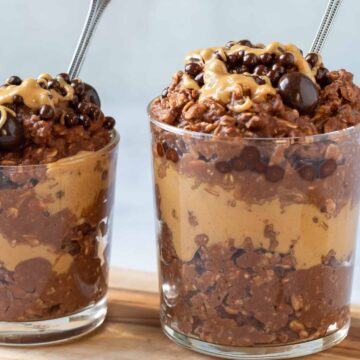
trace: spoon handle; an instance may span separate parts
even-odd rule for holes
[[[319,28],[315,39],[310,50],[312,52],[320,53],[324,45],[333,24],[337,14],[343,0],[330,0]]]
[[[97,25],[106,7],[110,2],[112,0],[92,0],[90,6],[86,20],[79,40],[68,70],[69,75],[71,79],[76,78],[80,72],[82,66],[85,59],[86,54],[94,33]]]

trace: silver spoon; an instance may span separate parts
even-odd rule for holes
[[[319,28],[315,39],[310,50],[310,52],[320,53],[324,45],[333,24],[337,14],[343,0],[330,0]]]
[[[69,67],[68,72],[71,79],[76,78],[79,74],[82,66],[89,46],[97,25],[106,7],[110,2],[112,0],[92,0],[90,6],[88,14],[78,43]]]

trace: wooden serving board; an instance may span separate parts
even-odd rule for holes
[[[172,360],[178,359],[184,360],[203,360],[212,358],[186,350],[170,341],[163,335],[159,325],[159,300],[157,292],[157,279],[155,274],[138,272],[126,270],[113,270],[111,278],[111,288],[109,294],[109,312],[107,320],[103,326],[92,334],[75,341],[61,345],[23,349],[19,348],[0,348],[0,360],[76,360],[80,359],[95,360]],[[325,352],[305,358],[309,360],[360,360],[360,307],[354,307],[352,327],[349,337],[338,346]]]

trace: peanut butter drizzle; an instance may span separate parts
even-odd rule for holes
[[[258,56],[264,53],[269,53],[279,55],[288,52],[292,53],[295,58],[295,64],[298,68],[298,71],[309,77],[316,84],[315,75],[322,63],[320,54],[316,66],[312,69],[298,48],[292,44],[282,44],[278,42],[272,42],[266,47],[254,48],[236,44],[229,49],[221,47],[215,47],[200,49],[190,53],[186,56],[185,63],[196,62],[204,63],[204,86],[200,88],[198,84],[186,74],[183,77],[182,84],[185,88],[199,90],[200,94],[199,101],[203,101],[207,98],[212,98],[225,104],[232,110],[236,112],[242,112],[248,110],[253,104],[253,102],[260,102],[265,100],[267,96],[276,94],[276,90],[272,85],[267,76],[260,76],[266,83],[260,86],[250,74],[230,74],[227,69],[225,62],[228,55],[236,53],[242,50],[248,53],[252,53]]]
[[[0,88],[0,105],[9,104],[13,104],[13,95],[19,95],[23,98],[25,105],[34,110],[38,110],[43,105],[48,105],[54,108],[59,102],[72,100],[74,95],[74,89],[61,78],[57,78],[62,88],[64,88],[66,92],[66,96],[63,96],[53,89],[48,90],[41,87],[40,84],[52,79],[54,79],[48,74],[42,74],[36,79],[30,78],[26,79],[19,85],[9,85],[9,86]]]

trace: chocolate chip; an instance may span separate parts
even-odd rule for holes
[[[65,195],[64,191],[60,190],[61,191],[56,192],[55,197],[56,195],[56,198],[60,199]]]
[[[295,64],[295,57],[292,53],[288,52],[285,53],[279,56],[279,60],[278,58],[279,64],[280,64],[285,67],[289,67]]]
[[[80,96],[82,96],[83,95],[85,91],[85,87],[84,83],[76,81],[73,81],[72,80],[71,85],[74,89],[75,93]]]
[[[95,104],[96,105],[100,108],[101,107],[101,103],[100,98],[95,88],[90,85],[86,83],[83,83],[84,90],[82,94],[82,100],[86,102]]]
[[[249,73],[250,71],[248,67],[244,65],[240,65],[242,66],[236,68],[235,71],[235,72],[240,74],[245,73]]]
[[[317,53],[310,53],[305,57],[307,58],[305,58],[307,62],[308,62],[311,67],[315,67],[315,66],[317,63],[319,59],[319,57]]]
[[[79,103],[78,107],[78,111],[82,114],[86,115],[90,114],[91,109],[91,105],[90,107],[89,103],[85,102],[80,102],[82,103]]]
[[[177,163],[179,159],[178,153],[174,149],[170,148],[166,151],[166,158],[171,161],[175,163]]]
[[[7,151],[14,152],[20,150],[25,141],[24,129],[22,123],[20,123],[18,119],[9,113],[7,113],[7,119],[0,132],[0,151]]]
[[[227,58],[227,62],[230,67],[236,67],[238,64],[239,66],[240,58],[238,54],[229,54]]]
[[[197,82],[200,87],[202,87],[204,84],[204,72],[199,73],[197,76],[196,76],[194,80]]]
[[[79,104],[79,96],[75,94],[74,93],[72,100],[70,102],[70,106],[73,108],[77,108]]]
[[[243,50],[239,50],[237,54],[239,63],[242,63],[245,55],[245,51]]]
[[[270,53],[264,53],[260,55],[259,54],[259,59],[261,63],[265,65],[269,65],[273,63],[274,59],[272,54]]]
[[[87,129],[90,128],[91,124],[91,120],[89,116],[82,114],[81,114],[78,119],[79,119],[79,123],[85,128],[83,129]]]
[[[258,85],[262,85],[266,84],[266,81],[260,77],[255,75],[253,76],[252,76],[255,81]]]
[[[66,73],[61,73],[57,75],[57,78],[59,78],[59,77],[63,79],[64,79],[65,82],[69,84],[71,83],[71,80],[68,74]]]
[[[167,87],[162,91],[161,96],[162,98],[166,98],[168,94],[169,91],[169,87]]]
[[[95,104],[91,104],[90,107],[88,114],[93,120],[95,120],[101,115],[101,111]]]
[[[238,172],[241,172],[247,169],[248,166],[246,161],[240,157],[235,157],[237,158],[233,158],[230,162],[232,169]]]
[[[22,84],[22,79],[20,77],[16,76],[11,76],[7,81],[8,84],[10,85],[14,85],[18,86]]]
[[[316,106],[318,102],[319,96],[319,92],[317,87],[310,78],[303,74],[299,72],[294,72],[292,73],[286,74],[280,79],[279,84],[279,92],[283,100],[288,106],[296,109],[302,114],[307,114],[312,112]]]
[[[257,66],[254,70],[254,74],[262,76],[267,74],[268,70],[268,68],[264,65],[261,64]]]
[[[267,166],[261,161],[257,161],[259,162],[254,162],[250,164],[249,163],[249,168],[254,172],[261,174],[265,173],[267,169]]]
[[[245,161],[248,164],[256,163],[260,162],[261,158],[260,152],[256,147],[252,146],[246,146],[242,151],[241,155],[241,159]]]
[[[65,126],[69,128],[77,126],[79,123],[79,119],[77,115],[73,113],[67,113],[64,117]]]
[[[286,72],[286,71],[285,67],[281,65],[278,63],[277,63],[273,65],[272,68],[273,71],[277,71],[280,75],[281,73],[281,76],[285,74]]]
[[[270,70],[267,74],[267,76],[271,82],[274,87],[277,87],[279,81],[282,75],[282,74],[275,70]]]
[[[277,165],[272,165],[274,166],[270,166],[267,168],[265,176],[267,181],[272,182],[278,182],[282,180],[285,174],[285,170],[281,167]]]
[[[13,103],[16,105],[20,105],[24,104],[24,101],[22,96],[15,94],[17,95],[13,95]]]
[[[223,174],[230,173],[232,169],[231,165],[228,162],[224,161],[220,161],[215,164],[215,166],[216,170]]]
[[[246,53],[244,56],[243,62],[245,66],[250,67],[248,68],[253,68],[258,64],[259,60],[256,54],[250,53]]]
[[[66,247],[67,252],[73,256],[80,254],[81,250],[81,246],[78,241],[74,240],[72,240]]]
[[[312,181],[316,179],[317,175],[316,169],[311,165],[306,165],[299,169],[299,173],[302,178],[307,181]]]
[[[246,40],[242,40],[238,41],[238,44],[243,46],[252,47],[253,47],[253,45],[250,41],[245,39]]]
[[[30,182],[32,186],[35,186],[41,181],[35,178],[31,178],[33,179],[30,179]]]
[[[328,79],[329,70],[323,67],[319,69],[316,76],[316,80],[321,87],[323,88],[329,84],[330,82],[329,77]]]
[[[107,116],[104,121],[103,126],[105,129],[112,130],[115,126],[116,122],[114,118],[112,117]]]
[[[59,81],[55,79],[53,79],[49,81],[47,87],[49,88],[47,89],[52,89],[56,91],[60,91],[61,86],[60,85]]]
[[[54,110],[51,106],[47,105],[42,105],[39,111],[39,115],[42,120],[49,120],[53,119],[53,118],[55,114]]]
[[[201,71],[202,73],[202,67],[197,63],[193,62],[188,64],[185,66],[185,72],[190,76],[193,78],[197,76]]]
[[[320,176],[321,178],[325,178],[330,176],[333,175],[337,168],[337,162],[333,159],[328,159],[323,162],[320,167]]]

